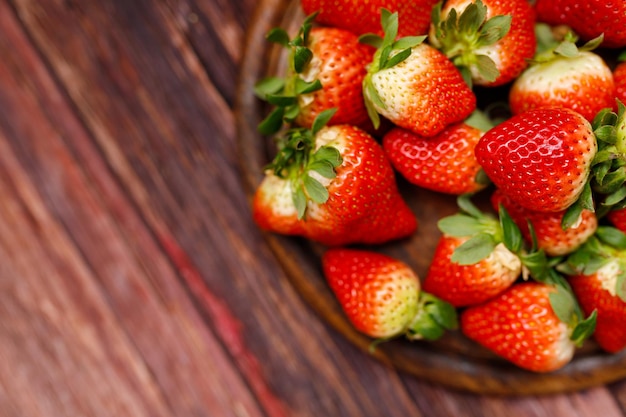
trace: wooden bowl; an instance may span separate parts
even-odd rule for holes
[[[390,366],[428,381],[456,389],[483,394],[514,395],[535,395],[579,390],[616,381],[626,377],[626,353],[611,355],[601,352],[592,340],[576,352],[573,362],[556,372],[540,374],[522,370],[485,350],[456,331],[450,332],[437,342],[396,340],[380,345],[372,356]],[[251,198],[262,177],[263,166],[271,160],[274,151],[272,142],[257,133],[257,126],[268,110],[253,94],[253,85],[263,77],[277,73],[284,59],[282,51],[265,40],[265,35],[270,28],[278,26],[292,31],[300,26],[304,17],[297,0],[261,0],[252,19],[247,35],[237,94],[237,119],[241,169],[247,194]],[[372,340],[357,332],[347,320],[325,281],[321,271],[320,256],[324,248],[303,239],[266,233],[267,243],[285,270],[292,284],[307,303],[318,313],[320,317],[360,349],[368,351]],[[456,198],[420,189],[399,179],[399,187],[418,218],[419,230],[412,238],[380,246],[376,250],[401,259],[413,268],[420,276],[424,277],[440,233],[436,226],[437,219],[456,212]]]

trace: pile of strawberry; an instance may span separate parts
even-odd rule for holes
[[[611,0],[448,0],[443,3],[431,0],[300,0],[306,18],[294,36],[277,27],[266,38],[287,48],[288,66],[284,77],[271,77],[258,82],[256,94],[272,107],[258,131],[276,140],[277,152],[253,198],[253,216],[259,227],[270,232],[303,237],[324,246],[321,266],[329,285],[355,328],[379,342],[398,337],[432,340],[457,327],[466,336],[523,369],[544,373],[564,367],[584,341],[592,336],[606,353],[618,353],[626,347],[626,164],[626,63],[618,59],[620,48],[626,48],[626,2]],[[407,264],[376,251],[376,245],[414,235],[419,221],[398,190],[395,176],[400,175],[413,186],[458,196],[459,213],[438,220],[441,236],[423,281]],[[472,200],[481,196],[492,204],[493,210],[480,210]],[[490,102],[490,91],[507,91],[505,102]],[[476,97],[488,97],[485,106]]]

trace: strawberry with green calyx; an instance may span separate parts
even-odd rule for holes
[[[316,20],[320,25],[341,28],[351,31],[358,35],[372,32],[377,33],[381,31],[380,24],[381,7],[394,12],[398,12],[399,18],[399,27],[398,32],[399,36],[420,35],[427,34],[430,23],[430,11],[438,0],[370,0],[366,1],[360,0],[300,0],[301,6],[306,14],[318,12]]]
[[[489,178],[499,189],[520,206],[536,211],[556,212],[566,210],[563,222],[564,229],[576,223],[583,209],[594,211],[596,201],[608,206],[621,196],[626,173],[623,169],[626,142],[619,139],[623,134],[623,110],[616,114],[607,109],[599,113],[592,124],[580,114],[572,110],[563,108],[541,108],[528,111],[514,116],[493,128],[481,138],[475,149],[476,158]]]
[[[587,0],[583,1],[569,0],[535,0],[534,5],[537,15],[537,20],[553,26],[566,25],[576,32],[585,42],[604,34],[603,48],[618,48],[626,46],[626,3],[621,0]]]
[[[434,340],[442,336],[446,330],[457,328],[457,318],[455,309],[447,303],[421,290],[419,278],[411,268],[400,260],[373,251],[343,248],[333,248],[325,252],[322,257],[323,272],[329,285],[349,320],[355,329],[368,336],[382,341],[401,336],[411,339],[421,339]]]
[[[273,162],[267,166],[264,178],[255,193],[253,200],[253,218],[261,229],[281,234],[301,236],[329,246],[342,245],[353,243],[376,244],[409,236],[417,229],[417,220],[399,192],[395,180],[395,174],[381,147],[372,136],[361,129],[350,125],[325,126],[326,121],[334,114],[331,110],[322,112],[314,123],[312,129],[294,128],[287,131],[279,144],[279,151]]]
[[[594,310],[597,314],[597,322],[594,337],[601,348],[608,352],[614,353],[623,350],[626,346],[626,234],[614,228],[606,226],[601,226],[593,237],[577,251],[568,257],[566,261],[560,266],[560,270],[569,275],[569,281],[577,298],[584,311],[589,314]]]
[[[429,42],[449,57],[462,72],[468,83],[485,86],[496,86],[505,84],[515,79],[527,66],[527,61],[535,54],[536,40],[534,29],[535,14],[527,0],[447,0],[443,6],[441,2],[433,9]]]
[[[482,304],[469,307],[460,313],[461,332],[472,340],[519,367],[531,371],[541,373],[554,371],[563,367],[570,362],[576,349],[592,334],[595,327],[595,313],[585,319],[576,300],[567,285],[551,284],[533,281],[514,284],[502,293]]]
[[[363,90],[368,113],[376,128],[379,124],[381,115],[396,125],[426,137],[435,136],[449,125],[465,120],[476,108],[476,98],[470,87],[465,83],[461,74],[451,61],[442,53],[424,42],[425,36],[407,37],[397,39],[398,27],[398,15],[383,9],[381,13],[381,22],[385,33],[384,38],[374,34],[362,35],[361,41],[377,48],[376,52],[363,82]]]
[[[561,256],[573,252],[595,233],[598,225],[598,220],[595,213],[589,210],[583,210],[576,223],[564,230],[562,226],[565,211],[557,212],[539,212],[522,207],[513,201],[497,188],[491,196],[491,204],[496,210],[502,205],[520,229],[526,241],[532,243],[534,238],[536,247],[543,250],[549,256]]]
[[[512,285],[521,276],[523,265],[521,257],[523,249],[523,239],[519,229],[507,214],[506,210],[502,210],[498,219],[474,206],[466,194],[458,198],[460,213],[440,219],[438,225],[443,234],[439,240],[424,282],[424,289],[457,307],[480,304],[502,292]]]
[[[615,100],[615,84],[611,69],[600,55],[592,51],[602,42],[602,36],[587,43],[579,48],[576,45],[577,37],[570,31],[563,41],[550,40],[549,36],[540,36],[547,44],[535,55],[530,65],[512,84],[509,94],[509,102],[512,113],[517,114],[533,109],[558,106],[575,110],[591,121],[603,108],[613,108]],[[550,32],[546,29],[543,33]]]
[[[457,195],[476,192],[486,187],[489,183],[474,155],[474,148],[481,136],[494,125],[480,111],[476,110],[470,117],[463,122],[454,124],[447,127],[440,133],[433,137],[424,137],[404,128],[397,127],[392,129],[383,136],[383,147],[394,168],[406,179],[411,183],[427,189],[443,193]]]
[[[371,125],[363,100],[362,83],[367,72],[365,67],[372,59],[374,50],[370,47],[359,43],[357,35],[342,29],[312,26],[315,13],[306,18],[297,35],[292,40],[284,29],[274,28],[267,34],[267,39],[289,49],[289,54],[285,77],[269,77],[257,83],[255,91],[258,96],[275,107],[259,126],[259,130],[262,134],[269,135],[275,134],[286,124],[310,128],[316,116],[323,111],[334,107],[338,110],[328,124],[351,124],[368,129]]]

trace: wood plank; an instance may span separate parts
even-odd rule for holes
[[[12,326],[1,333],[9,362],[0,368],[2,381],[10,394],[10,404],[24,415],[150,415],[260,415],[260,410],[221,344],[207,328],[168,260],[125,196],[69,107],[11,17],[11,12],[3,2],[0,7],[1,52],[19,48],[20,55],[0,55],[0,108],[4,109],[0,122],[3,172],[7,190],[3,197],[7,210],[16,198],[21,199],[18,216],[2,216],[10,226],[5,229],[3,265],[13,269],[2,275],[7,285],[17,289],[6,293],[4,317],[10,317]],[[82,171],[79,166],[87,160],[90,172]],[[78,147],[68,150],[66,140]],[[17,372],[10,363],[20,364]],[[64,325],[66,320],[73,324],[67,329]],[[14,382],[13,375],[23,376]]]

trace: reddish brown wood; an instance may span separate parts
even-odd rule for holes
[[[279,0],[254,1],[155,0],[65,1],[0,0],[0,286],[0,416],[308,416],[500,416],[503,409],[519,415],[596,416],[595,408],[607,417],[623,414],[626,389],[622,383],[574,394],[543,397],[499,398],[456,392],[385,365],[362,351],[318,315],[305,300],[306,293],[294,286],[252,220],[239,166],[260,143],[241,153],[236,145],[237,117],[233,107],[246,85],[235,76],[242,66],[243,47],[265,49],[264,39],[245,34],[250,21],[268,28],[281,18]],[[248,110],[251,118],[259,117],[256,101]],[[317,291],[319,282],[313,282],[310,291]]]

